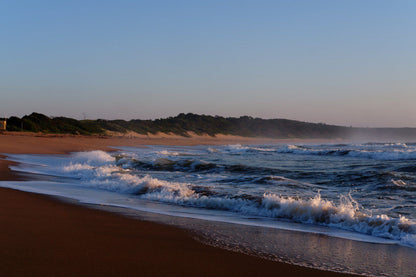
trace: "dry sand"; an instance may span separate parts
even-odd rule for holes
[[[262,259],[205,245],[192,239],[187,231],[173,227],[145,221],[141,221],[106,212],[66,203],[50,197],[1,188],[0,195],[0,276],[264,276],[268,275],[281,276],[348,276],[341,274],[310,269]],[[137,146],[145,144],[180,144],[184,145],[207,144],[282,142],[286,141],[252,139],[232,137],[215,138],[207,137],[195,137],[187,139],[178,137],[127,138],[99,138],[64,136],[44,136],[9,134],[0,135],[0,153],[62,153],[100,149],[109,150],[108,146]],[[10,162],[0,159],[0,180],[23,180],[8,169]]]

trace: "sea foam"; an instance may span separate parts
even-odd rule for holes
[[[329,200],[323,199],[319,193],[314,198],[286,197],[266,192],[262,196],[236,195],[228,195],[224,193],[217,193],[214,187],[208,186],[203,187],[188,183],[173,182],[162,180],[146,175],[140,176],[116,165],[115,158],[105,152],[95,151],[88,153],[78,153],[72,156],[70,164],[62,167],[62,172],[66,172],[70,176],[75,176],[81,179],[84,186],[119,192],[134,194],[143,199],[179,205],[202,208],[230,211],[243,215],[260,216],[288,220],[295,222],[333,227],[375,236],[397,240],[409,246],[416,247],[416,224],[403,217],[394,219],[384,215],[372,216],[370,212],[364,211],[356,201],[349,195],[341,195],[337,204]],[[171,161],[156,159],[155,164],[169,164]]]
[[[138,160],[141,156],[124,153],[118,153],[111,155],[102,151],[73,153],[67,158],[61,160],[33,158],[40,167],[36,169],[37,173],[77,178],[80,186],[134,195],[142,199],[184,206],[233,212],[237,215],[252,216],[258,216],[271,219],[277,219],[294,222],[332,227],[395,240],[404,245],[416,247],[416,223],[403,216],[392,218],[385,214],[373,215],[371,211],[365,209],[361,206],[350,195],[340,194],[338,201],[324,199],[319,192],[311,198],[305,195],[295,196],[283,196],[263,189],[261,194],[258,189],[244,191],[241,186],[233,190],[224,190],[218,184],[210,182],[205,183],[181,182],[169,179],[169,173],[164,180],[152,175],[145,169],[151,165],[162,170],[171,167],[175,170],[180,170],[187,167],[193,169],[199,166],[217,167],[218,165],[201,161],[185,159],[179,160],[166,159],[166,156],[176,156],[175,152],[160,152],[150,161],[145,162]],[[222,151],[259,151],[257,147],[227,146]],[[312,151],[296,146],[290,145],[285,148],[276,148],[281,150],[308,152]],[[272,176],[276,181],[285,181],[276,185],[284,185],[291,182],[290,179],[278,176]],[[243,166],[239,169],[241,173],[246,173],[251,168]],[[227,172],[236,165],[223,166]],[[268,152],[275,148],[260,148]],[[146,166],[138,167],[138,163],[144,163]],[[198,180],[198,175],[194,175],[193,180]],[[28,172],[34,168],[27,168]]]
[[[280,153],[293,154],[312,155],[329,156],[347,156],[351,157],[371,159],[380,160],[399,160],[416,159],[416,150],[405,147],[401,147],[397,148],[397,146],[393,149],[373,149],[369,147],[360,149],[359,147],[353,149],[345,147],[344,148],[324,147],[314,147],[298,145],[288,145],[276,150],[276,151]]]

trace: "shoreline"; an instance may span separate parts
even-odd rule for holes
[[[254,137],[244,137],[228,135],[218,135],[214,137],[208,135],[184,137],[176,135],[158,134],[160,135],[143,135],[131,137],[125,136],[110,136],[104,137],[90,136],[61,135],[34,133],[5,132],[0,134],[0,154],[6,152],[10,154],[16,153],[35,154],[66,154],[70,152],[95,150],[114,151],[112,147],[121,146],[169,145],[180,145],[184,146],[205,145],[247,144],[273,144],[312,143],[340,143],[346,141],[337,139],[277,139]]]
[[[313,269],[263,259],[202,244],[191,237],[189,231],[175,227],[157,223],[129,218],[116,214],[66,202],[53,197],[0,188],[0,200],[1,210],[1,221],[5,223],[6,228],[1,228],[2,246],[0,253],[0,274],[9,276],[29,274],[34,275],[108,275],[183,276],[227,276],[231,275],[248,276],[257,276],[274,273],[295,276],[351,276],[351,275]],[[122,139],[38,137],[26,136],[10,140],[12,136],[0,135],[0,153],[25,153],[62,154],[70,152],[92,150],[113,150],[114,143],[121,143],[125,147],[128,142],[137,146],[142,139]],[[0,180],[18,181],[28,179],[13,173],[8,167],[11,163],[2,156],[0,162]],[[145,140],[149,144],[161,144],[174,145],[178,143],[177,139],[167,138]],[[212,144],[213,140],[181,139],[181,143]],[[220,140],[216,139],[217,144],[223,144],[232,140]]]

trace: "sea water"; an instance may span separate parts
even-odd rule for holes
[[[416,143],[365,143],[355,144],[286,145],[282,144],[267,145],[187,146],[149,146],[142,148],[122,147],[113,152],[96,151],[73,153],[69,155],[8,155],[8,159],[21,163],[11,168],[22,173],[43,176],[41,181],[19,182],[1,182],[0,185],[35,192],[63,196],[143,218],[162,222],[192,229],[202,241],[210,244],[267,258],[321,269],[377,276],[416,276]]]

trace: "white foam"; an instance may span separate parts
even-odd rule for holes
[[[204,193],[200,193],[196,186],[190,183],[163,180],[147,175],[140,175],[118,165],[116,158],[102,151],[74,153],[69,158],[56,163],[54,159],[45,159],[34,158],[37,164],[44,166],[36,169],[37,173],[79,178],[81,187],[99,189],[121,193],[136,194],[143,199],[191,207],[229,211],[243,215],[283,219],[303,223],[334,227],[345,230],[353,231],[374,236],[392,239],[409,246],[416,247],[416,224],[404,217],[396,218],[391,218],[384,214],[374,216],[364,210],[349,196],[341,195],[338,204],[326,199],[322,199],[320,193],[311,198],[291,197],[285,197],[271,193],[265,193],[259,196],[253,195],[246,197],[222,193],[214,187],[204,185]],[[22,165],[19,169],[33,172],[33,168]],[[296,150],[300,148],[296,146],[287,146]],[[156,160],[155,162],[165,162],[170,160]],[[242,146],[234,146],[230,148],[238,149]],[[130,160],[125,155],[123,159]]]
[[[282,153],[310,155],[335,156],[347,156],[351,157],[372,159],[379,160],[399,160],[416,159],[416,151],[414,148],[410,148],[401,144],[397,145],[395,144],[390,147],[380,147],[360,146],[356,146],[353,148],[349,147],[337,148],[330,145],[318,146],[320,147],[312,146],[292,145],[288,145],[281,148],[276,151]]]
[[[402,180],[393,180],[392,178],[391,182],[397,186],[401,187],[399,186],[405,186],[407,185],[406,182],[405,182]]]
[[[82,152],[78,152],[71,155],[71,160],[78,163],[87,163],[90,165],[95,166],[99,166],[101,165],[110,163],[115,161],[115,157],[114,157],[107,153],[103,151],[97,150],[98,151]]]
[[[263,205],[269,212],[271,217],[278,217],[290,219],[297,222],[310,223],[334,227],[376,236],[397,240],[406,245],[416,247],[416,223],[409,220],[403,216],[399,218],[391,218],[386,215],[379,215],[373,216],[361,211],[357,202],[352,199],[351,196],[341,196],[339,205],[336,205],[332,202],[321,198],[319,194],[313,198],[305,199],[286,198],[275,195],[264,194]]]
[[[165,150],[161,150],[163,151],[158,151],[157,153],[162,155],[173,156],[177,156],[182,155],[178,152],[171,151]]]
[[[217,149],[209,148],[209,151],[213,152],[215,151],[220,152],[224,152],[228,153],[237,154],[251,152],[274,152],[277,150],[273,148],[260,147],[246,146],[244,146],[240,144],[236,144],[234,145],[229,145],[220,149]]]
[[[269,193],[264,194],[260,203],[240,197],[222,196],[199,194],[194,189],[194,185],[189,183],[171,182],[147,176],[139,176],[131,174],[114,165],[106,165],[91,169],[84,167],[72,167],[74,172],[81,174],[86,186],[119,192],[139,194],[142,199],[187,206],[230,211],[245,215],[260,216],[285,219],[297,222],[333,227],[396,240],[416,248],[416,228],[415,223],[403,217],[396,219],[391,218],[386,215],[373,216],[361,210],[357,202],[353,200],[351,196],[340,195],[339,205],[321,198],[320,194],[308,199],[285,197]]]

